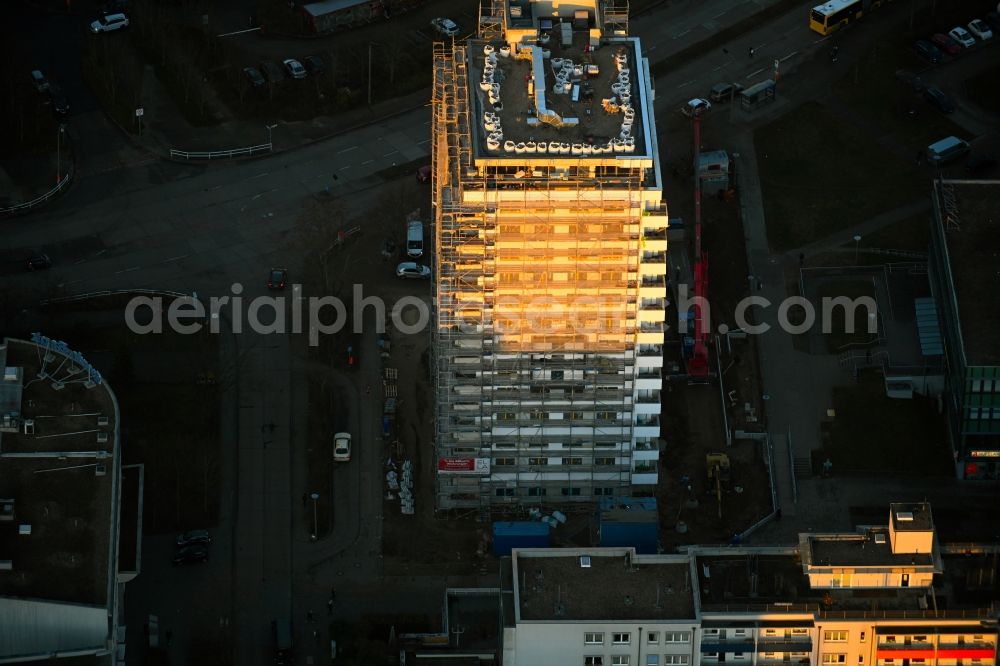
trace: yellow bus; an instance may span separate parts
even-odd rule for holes
[[[831,0],[811,9],[809,25],[812,30],[823,35],[827,35],[855,20],[860,18],[871,9],[880,5],[889,0]]]

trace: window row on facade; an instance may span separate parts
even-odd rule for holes
[[[589,655],[584,657],[583,666],[631,666],[635,663],[631,659],[631,655],[610,655],[606,657],[603,655]],[[687,666],[690,662],[688,655],[670,655],[648,654],[644,656],[644,661],[638,666]]]
[[[652,645],[682,643],[691,643],[692,633],[687,631],[671,632],[647,631],[645,635],[645,644]],[[612,645],[632,645],[633,636],[631,632],[612,632],[608,637]],[[584,645],[603,645],[606,641],[606,632],[584,632]]]

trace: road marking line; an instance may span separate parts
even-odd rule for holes
[[[140,266],[136,266],[130,268],[117,271],[116,272],[115,274],[119,274],[139,270]]]
[[[191,255],[187,254],[184,254],[186,255],[179,255],[165,260],[160,263],[166,263],[183,259]]]
[[[356,145],[339,151],[338,150],[337,154],[342,154],[356,149],[359,147]]]
[[[713,69],[713,72],[723,68],[727,66],[727,64],[723,64],[718,66]]]
[[[650,52],[656,49],[658,45],[654,45],[647,49],[647,52]]]
[[[796,55],[797,55],[798,51],[793,51],[793,52],[785,56],[779,60],[779,62],[783,62]]]
[[[690,80],[677,86],[677,88],[681,88],[689,85],[696,82],[696,80]]]
[[[396,150],[395,150],[388,153],[383,154],[383,157],[387,157],[397,153],[400,151]]]
[[[370,159],[361,163],[363,165],[369,164],[374,162],[375,161],[374,159]]]
[[[220,189],[223,186],[221,185],[217,185],[209,189],[212,191]]]
[[[763,67],[747,75],[745,78],[749,79],[764,71]]]
[[[686,30],[680,33],[679,33],[672,38],[677,39],[686,35],[692,31],[692,29],[690,28]]]
[[[347,166],[342,167],[337,171],[343,171],[351,168],[351,166],[349,165]]]
[[[251,177],[251,179],[254,179],[268,176],[270,172],[264,172]]]
[[[426,139],[417,143],[417,145],[422,145],[426,143],[429,143],[431,139],[427,138],[429,139]]]
[[[723,16],[728,13],[728,10],[727,10],[717,14],[712,17],[713,19],[717,19]]]

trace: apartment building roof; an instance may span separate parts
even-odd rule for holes
[[[801,535],[802,560],[805,565],[812,568],[839,567],[915,567],[928,568],[935,565],[933,553],[893,553],[887,528],[872,528],[860,534],[831,534]]]
[[[934,529],[930,503],[922,502],[918,503],[890,503],[890,511],[892,526],[895,531],[930,531]]]
[[[951,182],[937,183],[938,200],[945,200],[936,211],[943,229],[957,305],[959,322],[967,366],[1000,366],[1000,338],[995,334],[1000,325],[1000,274],[995,269],[1000,256],[1000,239],[995,222],[996,212],[1000,207],[1000,179],[976,184]],[[942,196],[942,187],[950,190],[953,196]]]
[[[0,612],[7,620],[0,623],[0,657],[102,647],[106,638],[108,607],[116,602],[109,595],[114,575],[114,535],[116,527],[116,485],[115,434],[117,410],[112,393],[104,384],[87,381],[86,363],[79,357],[27,342],[7,339],[2,346],[3,365],[20,369],[23,382],[20,405],[0,435],[0,557],[9,568],[0,579]],[[77,633],[61,631],[65,621],[80,629]],[[93,617],[103,618],[94,628]],[[33,603],[18,603],[15,598]]]
[[[696,555],[701,605],[704,610],[712,605],[742,602],[760,604],[797,601],[809,595],[808,582],[797,559],[793,554],[779,555],[763,555],[751,552],[742,553],[737,549],[723,555]]]
[[[592,48],[589,32],[573,31],[571,40],[564,45],[559,30],[550,32],[547,42],[521,45],[508,55],[491,45],[476,41],[469,41],[468,59],[470,111],[477,156],[517,158],[517,162],[557,159],[615,159],[645,156],[650,148],[649,129],[652,123],[645,95],[646,75],[637,38],[619,37],[603,40],[596,49]],[[497,144],[487,140],[495,132],[503,135]],[[620,86],[627,86],[627,96],[623,99]]]
[[[579,621],[690,620],[696,618],[696,604],[691,583],[691,561],[687,556],[635,555],[632,548],[594,548],[596,549],[514,550],[512,578],[515,589],[517,621]]]

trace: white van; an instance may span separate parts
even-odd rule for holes
[[[406,243],[407,255],[412,258],[420,258],[423,254],[423,225],[421,221],[417,220],[411,220],[407,225],[407,239]]]
[[[969,144],[965,141],[953,136],[951,136],[929,145],[927,151],[927,159],[932,164],[943,164],[954,160],[964,156],[969,152],[970,148]]]

